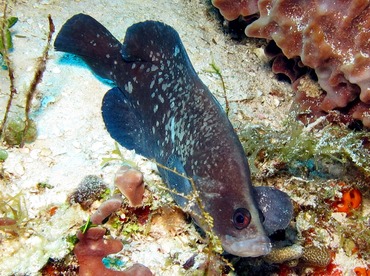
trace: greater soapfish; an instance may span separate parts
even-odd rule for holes
[[[254,257],[268,254],[272,248],[268,235],[279,229],[283,229],[289,224],[292,214],[292,205],[288,195],[274,188],[252,186],[249,167],[243,148],[224,110],[200,79],[194,69],[178,34],[172,27],[158,21],[146,21],[135,24],[128,28],[122,44],[101,24],[88,15],[78,14],[69,19],[62,27],[55,41],[55,49],[79,56],[92,70],[98,76],[109,80],[117,86],[105,93],[102,104],[102,116],[109,134],[124,147],[158,163],[164,165],[158,167],[159,173],[170,189],[177,192],[172,195],[179,206],[189,209],[195,222],[203,229],[209,226],[202,217],[205,211],[213,218],[212,231],[220,238],[224,251],[242,257],[250,256]],[[189,199],[196,189],[203,209]]]

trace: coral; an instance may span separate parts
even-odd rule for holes
[[[100,177],[92,175],[88,175],[82,180],[78,186],[73,192],[73,193],[68,196],[68,201],[72,204],[79,203],[84,210],[88,209],[94,201],[98,200],[98,199],[102,198],[103,194],[108,188],[104,181]]]
[[[271,263],[281,263],[286,262],[292,260],[299,259],[303,254],[303,250],[302,246],[297,244],[293,244],[293,245],[281,248],[273,248],[270,253],[263,258],[266,262]]]
[[[370,23],[370,7],[368,1],[362,0],[344,0],[332,2],[324,0],[316,1],[298,1],[288,0],[282,1],[260,0],[258,4],[261,17],[246,28],[246,36],[265,38],[274,41],[287,58],[300,57],[303,64],[314,69],[321,87],[326,91],[326,95],[320,104],[320,108],[327,112],[334,109],[348,106],[351,102],[359,100],[367,105],[364,111],[353,116],[363,121],[364,125],[370,128],[370,81],[369,77],[370,69],[370,48],[368,27]]]
[[[329,251],[325,248],[323,247],[309,246],[304,248],[303,254],[301,258],[304,262],[310,265],[317,267],[324,267],[328,266],[331,260],[331,257]]]
[[[129,201],[131,206],[141,206],[144,196],[145,188],[143,180],[143,176],[141,172],[135,169],[128,166],[122,166],[116,173],[114,182],[115,184],[121,192]]]
[[[258,12],[258,5],[257,7],[258,0],[212,0],[212,4],[220,10],[220,12],[224,17],[226,19],[231,21],[236,19],[240,16],[247,16],[255,14]]]

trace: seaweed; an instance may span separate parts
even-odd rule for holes
[[[11,33],[10,28],[14,26],[18,20],[18,18],[17,17],[13,17],[5,18],[3,17],[1,21],[0,28],[1,35],[0,38],[0,53],[2,60],[4,58],[3,57],[7,52],[13,48],[12,34]],[[6,66],[6,65],[3,60],[1,61],[3,62],[2,66]]]
[[[22,191],[13,196],[0,192],[0,230],[10,234],[13,236],[18,236],[21,228],[22,223],[28,218],[28,213],[23,196]]]
[[[13,46],[11,34],[9,30],[18,20],[16,17],[8,17],[8,1],[5,1],[3,8],[3,15],[0,22],[0,51],[5,69],[8,71],[9,89],[10,90],[3,118],[0,123],[0,140],[5,140],[10,146],[19,145],[23,147],[24,143],[34,141],[36,138],[36,127],[34,121],[30,118],[31,108],[31,104],[37,93],[37,86],[41,81],[46,68],[46,64],[51,43],[52,36],[55,30],[54,24],[50,15],[48,16],[49,28],[49,32],[46,45],[37,63],[33,78],[28,88],[25,92],[25,104],[23,114],[18,114],[12,120],[8,120],[9,114],[12,107],[15,96],[18,92],[16,86],[15,87],[16,77],[14,67],[9,51]]]
[[[325,169],[326,164],[334,164],[340,166],[347,166],[351,164],[361,171],[366,174],[370,174],[370,165],[368,161],[370,157],[370,152],[367,144],[370,138],[370,133],[365,131],[354,131],[338,125],[328,125],[320,129],[316,129],[315,125],[322,122],[322,120],[307,126],[295,120],[292,114],[284,124],[281,130],[276,130],[267,126],[259,125],[247,125],[240,131],[239,136],[246,153],[250,158],[250,164],[253,174],[258,172],[256,165],[258,162],[265,163],[271,161],[282,164],[288,169],[291,174],[296,175],[305,171],[309,177],[317,176],[323,178],[327,178],[331,176]]]
[[[220,79],[223,93],[223,95],[225,103],[225,112],[227,116],[229,116],[230,108],[228,99],[227,94],[227,90],[226,86],[222,73],[221,68],[219,68],[216,64],[214,60],[211,60],[213,61],[209,64],[211,67],[211,69],[208,69],[204,71],[208,73],[215,74]]]

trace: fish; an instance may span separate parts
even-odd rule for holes
[[[136,23],[127,29],[123,43],[119,42],[103,25],[89,15],[78,13],[65,22],[55,39],[54,46],[55,50],[78,56],[85,62],[98,77],[109,80],[115,85],[103,97],[101,110],[104,123],[111,137],[124,147],[160,164],[158,172],[172,193],[173,198],[179,206],[189,211],[195,223],[205,230],[210,230],[220,239],[224,252],[243,257],[256,257],[268,254],[271,249],[270,235],[277,230],[286,228],[291,219],[293,210],[291,200],[287,194],[274,188],[252,186],[248,161],[237,135],[223,108],[199,77],[194,69],[179,35],[175,29],[168,25],[158,21],[147,21]],[[194,195],[199,199],[199,205],[190,197]],[[211,216],[211,221],[205,219],[206,212]]]

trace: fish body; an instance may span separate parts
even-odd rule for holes
[[[148,21],[135,24],[128,28],[123,44],[113,37],[105,27],[88,15],[80,14],[74,16],[64,24],[55,41],[55,49],[80,56],[98,76],[112,81],[117,85],[107,92],[103,99],[102,114],[106,127],[111,136],[123,146],[159,163],[170,169],[158,167],[160,174],[170,189],[177,190],[172,196],[181,207],[189,207],[195,222],[207,230],[209,226],[202,217],[203,213],[198,206],[179,194],[190,195],[196,189],[206,212],[213,217],[213,232],[220,238],[223,248],[229,253],[240,256],[258,256],[267,254],[271,248],[270,240],[267,235],[278,229],[286,227],[292,214],[292,206],[287,195],[274,189],[252,188],[248,163],[241,144],[229,120],[221,106],[196,74],[178,34],[171,26],[155,21]],[[277,202],[265,199],[276,197]],[[264,226],[261,221],[263,214],[265,218]],[[264,202],[268,202],[268,206],[260,206]],[[279,216],[271,220],[267,216]]]

